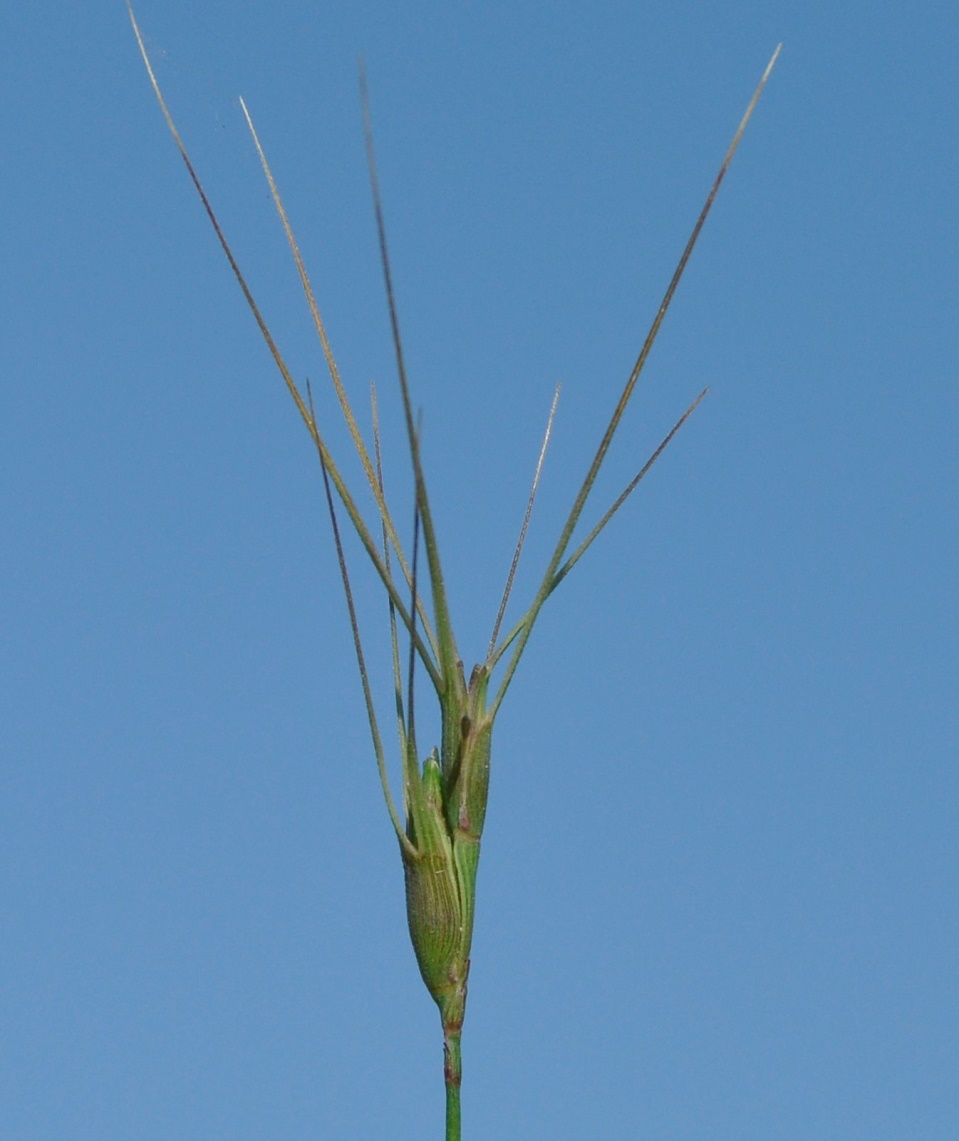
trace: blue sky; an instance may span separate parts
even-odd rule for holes
[[[398,412],[361,135],[355,59],[365,53],[401,319],[461,651],[483,656],[555,383],[564,388],[515,601],[529,597],[739,116],[777,41],[785,49],[690,266],[598,488],[594,519],[703,385],[710,394],[643,487],[548,605],[497,724],[464,1049],[466,1138],[841,1139],[959,1136],[957,928],[959,609],[957,598],[957,11],[953,5],[516,3],[287,5],[140,0],[137,13],[180,128],[292,367],[328,402],[320,356],[235,97],[248,100],[282,188],[344,373],[365,424],[368,382],[377,380],[388,425]],[[0,1101],[6,1137],[423,1139],[442,1135],[439,1025],[408,946],[399,859],[378,788],[314,456],[200,210],[149,89],[122,3],[12,5],[0,40],[4,146],[0,366],[0,902]],[[351,548],[378,694],[389,697],[383,602]],[[395,431],[384,456],[400,518],[410,480]]]

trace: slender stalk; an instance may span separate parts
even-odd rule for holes
[[[446,1141],[461,1141],[461,1027],[452,1028],[444,1026],[444,1073],[446,1100]]]
[[[465,975],[459,984],[440,1005],[444,1047],[444,1077],[446,1100],[446,1141],[461,1141],[461,1100],[462,1066],[461,1045],[462,1029],[465,1012],[466,980]]]

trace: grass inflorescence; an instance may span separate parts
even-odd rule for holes
[[[705,396],[702,390],[594,527],[576,541],[581,516],[728,167],[780,52],[777,46],[739,124],[577,494],[532,599],[522,616],[504,634],[503,624],[556,413],[559,388],[554,395],[521,528],[484,659],[466,674],[455,637],[420,449],[420,439],[404,357],[372,136],[366,78],[361,65],[363,122],[376,225],[406,437],[414,481],[413,544],[406,552],[385,495],[376,392],[372,390],[373,446],[364,441],[332,351],[324,323],[283,202],[247,106],[240,102],[295,264],[335,393],[376,507],[376,522],[367,523],[325,440],[309,385],[301,389],[284,360],[230,247],[165,102],[128,0],[131,21],[156,98],[219,242],[317,452],[379,777],[403,863],[410,935],[421,975],[440,1012],[443,1033],[447,1141],[460,1138],[461,1031],[465,1014],[477,872],[489,784],[492,730],[498,713],[544,604],[607,526]],[[388,780],[386,752],[373,697],[340,526],[339,511],[344,511],[386,593],[392,660],[392,686],[403,796],[398,805]],[[440,738],[424,755],[416,737],[416,664],[420,665],[439,708]]]

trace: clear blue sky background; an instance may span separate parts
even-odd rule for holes
[[[555,382],[565,386],[516,600],[528,598],[732,132],[777,41],[784,53],[729,176],[599,486],[594,519],[702,385],[712,392],[648,481],[547,608],[498,723],[464,1050],[468,1139],[951,1139],[959,1136],[957,438],[957,10],[954,4],[723,3],[290,3],[140,0],[137,11],[180,126],[293,368],[328,399],[307,315],[235,98],[247,97],[286,195],[340,361],[365,423],[369,380],[379,380],[386,422],[399,425],[360,128],[355,58],[367,59],[399,304],[461,648],[471,661],[483,655]],[[314,455],[205,221],[153,100],[122,3],[40,3],[6,5],[0,47],[3,153],[0,282],[0,1135],[14,1139],[198,1138],[438,1139],[442,1108],[438,1022],[408,947],[399,860],[376,780]],[[352,547],[378,694],[389,702],[384,607]],[[407,463],[397,437],[385,456],[401,519],[409,519]]]

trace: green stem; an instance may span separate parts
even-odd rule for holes
[[[451,1024],[444,1024],[444,1074],[446,1093],[446,1141],[461,1141],[461,1119],[460,1100],[461,1078],[461,1038],[462,1022],[456,1022]]]

